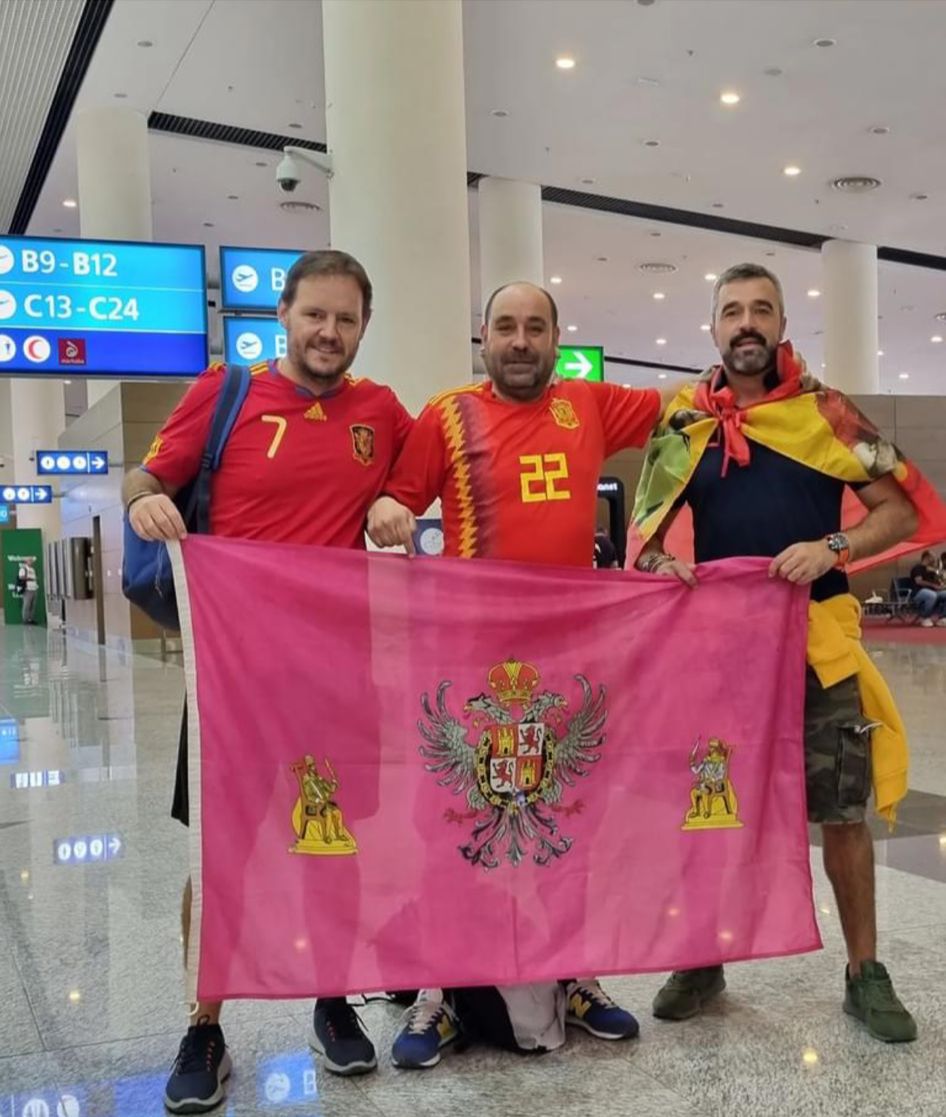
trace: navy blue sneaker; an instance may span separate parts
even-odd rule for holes
[[[392,1063],[399,1068],[421,1069],[433,1067],[440,1061],[442,1048],[456,1039],[458,1032],[456,1018],[452,1010],[444,1003],[432,1000],[420,1000],[403,1013],[398,1032],[392,1046]]]
[[[377,1067],[377,1059],[375,1049],[357,1014],[344,998],[321,998],[316,1003],[313,1015],[313,1029],[309,1044],[322,1055],[326,1069],[337,1075],[349,1076],[367,1073]]]
[[[566,1024],[582,1028],[598,1038],[609,1040],[633,1039],[639,1032],[639,1023],[632,1014],[621,1008],[603,991],[596,979],[581,981],[571,981],[566,986],[567,1007]]]
[[[181,1042],[178,1054],[166,1086],[164,1104],[169,1111],[176,1114],[206,1113],[220,1104],[225,1098],[224,1083],[231,1073],[232,1065],[219,1024],[198,1024],[190,1027]]]

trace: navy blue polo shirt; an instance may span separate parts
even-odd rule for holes
[[[722,474],[723,449],[721,445],[707,447],[681,499],[690,505],[693,511],[695,556],[698,563],[742,555],[773,557],[792,544],[816,540],[840,529],[844,483],[750,440],[750,463],[743,467],[731,460],[725,478]],[[812,600],[821,600],[848,591],[848,580],[842,571],[832,570],[811,584]]]

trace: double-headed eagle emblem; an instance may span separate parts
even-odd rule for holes
[[[562,799],[600,758],[607,715],[605,687],[595,690],[584,675],[573,676],[581,689],[580,709],[568,719],[569,704],[564,695],[539,688],[540,672],[532,665],[511,658],[488,671],[489,690],[467,700],[462,721],[448,709],[446,697],[452,681],[440,681],[433,704],[426,692],[420,700],[425,717],[417,722],[425,743],[418,746],[427,770],[435,775],[439,784],[466,798],[469,813],[446,812],[448,820],[476,819],[469,842],[459,848],[464,858],[487,869],[497,868],[504,857],[516,867],[530,854],[534,863],[543,867],[569,851],[574,840],[560,832],[555,815],[579,812],[581,800],[567,807]]]

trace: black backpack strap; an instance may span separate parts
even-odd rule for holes
[[[251,375],[247,366],[229,365],[217,401],[194,490],[194,530],[206,534],[210,529],[210,499],[212,474],[219,466],[225,446],[250,388]]]

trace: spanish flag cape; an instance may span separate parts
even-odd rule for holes
[[[631,529],[639,547],[652,537],[685,489],[708,445],[723,444],[723,472],[749,464],[752,442],[759,443],[795,461],[849,484],[867,483],[892,474],[916,509],[919,525],[911,537],[880,554],[850,563],[851,572],[876,566],[913,551],[946,541],[946,507],[923,475],[841,392],[824,387],[808,370],[789,342],[782,342],[777,351],[778,385],[759,401],[739,409],[731,389],[725,385],[722,366],[711,367],[695,384],[685,386],[668,406],[648,446],[635,500]],[[849,487],[842,508],[842,529],[848,529],[865,517],[867,511]],[[667,547],[681,557],[692,559],[692,529],[676,524]]]
[[[808,371],[803,361],[785,341],[777,352],[778,385],[758,402],[739,409],[718,365],[708,370],[694,385],[688,385],[670,402],[649,444],[636,497],[628,549],[630,555],[653,536],[686,487],[708,445],[723,445],[722,473],[749,464],[754,442],[848,484],[867,483],[891,474],[916,508],[919,525],[911,538],[878,555],[851,564],[850,570],[865,569],[946,539],[946,507],[925,478],[842,393],[824,387]],[[897,805],[907,792],[908,754],[904,725],[885,681],[860,644],[860,607],[853,595],[845,594],[809,606],[808,661],[826,688],[851,675],[857,677],[864,715],[874,724],[871,765],[876,810],[893,827]],[[666,537],[667,549],[684,559],[693,559],[691,518],[680,514]],[[866,509],[847,487],[842,512],[842,528],[852,527],[866,515]]]

